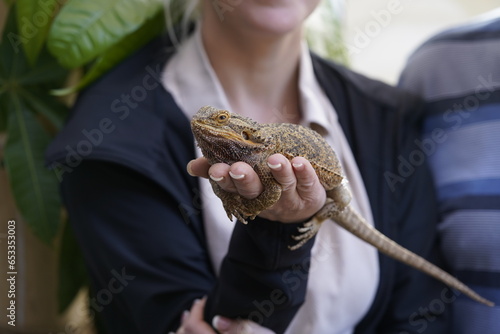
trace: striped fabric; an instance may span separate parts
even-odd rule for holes
[[[453,334],[500,334],[500,17],[500,10],[495,16],[443,32],[426,42],[410,57],[407,66],[400,77],[400,86],[423,96],[427,100],[428,112],[424,127],[421,149],[427,157],[434,174],[438,194],[441,217],[439,228],[445,260],[454,274],[482,295],[495,302],[497,306],[490,308],[460,296],[453,303]]]

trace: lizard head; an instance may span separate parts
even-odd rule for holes
[[[264,151],[268,148],[270,144],[266,143],[266,138],[261,137],[260,125],[251,119],[243,116],[209,106],[201,107],[193,117],[191,123],[192,132],[203,154],[212,164],[218,162],[232,163],[236,161],[245,161],[251,164],[251,161],[247,161],[249,157],[255,157],[256,153]]]

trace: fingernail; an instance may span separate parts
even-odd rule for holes
[[[224,331],[229,329],[231,324],[230,320],[226,318],[217,315],[213,318],[212,322],[212,326],[218,330],[220,331]]]
[[[294,163],[292,164],[294,168],[300,168],[305,164],[301,163]]]
[[[268,163],[269,168],[276,170],[280,168],[281,168],[282,164],[280,163],[276,164],[272,164],[268,162],[267,165]]]
[[[187,165],[186,167],[187,171],[190,176],[197,176],[193,174],[191,166],[194,160],[191,160]]]
[[[254,332],[253,328],[252,327],[248,321],[244,321],[243,324],[243,325],[239,333],[244,334],[253,334]]]
[[[187,320],[187,319],[189,316],[190,312],[187,310],[185,310],[182,315],[181,320],[181,324],[184,324]]]
[[[241,175],[234,174],[230,171],[229,173],[231,177],[232,178],[237,180],[242,179],[246,176],[243,174],[239,174]]]
[[[221,177],[214,177],[214,176],[210,174],[210,177],[213,181],[218,182],[223,180],[223,179],[222,175]]]

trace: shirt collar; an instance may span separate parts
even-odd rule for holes
[[[174,56],[169,60],[163,73],[162,80],[166,90],[170,92],[174,99],[189,119],[202,107],[208,105],[222,109],[229,109],[229,104],[223,89],[211,65],[202,43],[201,28],[201,24],[197,24],[194,32],[179,48]]]
[[[315,76],[311,55],[306,42],[303,41],[300,61],[299,76],[299,87],[302,115],[302,120],[301,124],[312,128],[324,135],[326,135],[331,127],[332,122],[337,122],[337,117],[336,112],[326,96],[322,88],[319,84]]]

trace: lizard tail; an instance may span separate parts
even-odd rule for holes
[[[482,297],[456,278],[428,261],[398,244],[384,235],[366,222],[367,221],[348,205],[340,212],[336,214],[333,218],[336,223],[359,238],[375,247],[381,252],[403,263],[413,267],[437,279],[468,296],[472,299],[488,306],[493,307],[494,303]]]

